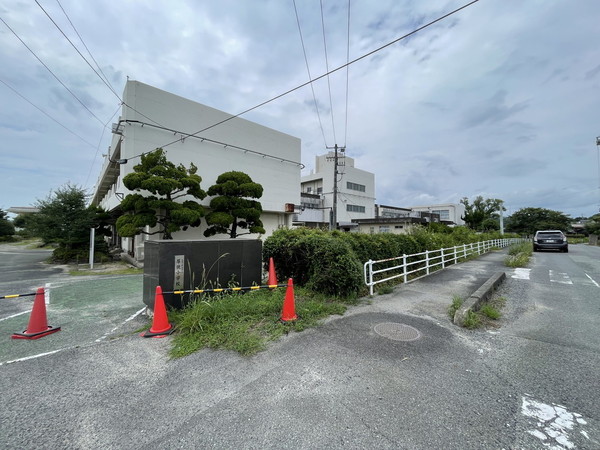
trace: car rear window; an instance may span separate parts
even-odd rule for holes
[[[563,237],[564,236],[560,233],[544,233],[540,232],[539,234],[538,232],[538,238],[549,239],[562,239]]]

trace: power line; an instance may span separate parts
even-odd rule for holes
[[[98,144],[96,148],[96,151],[92,160],[90,167],[84,186],[87,186],[87,184],[91,175],[99,149],[103,139],[105,131],[109,122],[111,122],[114,117],[117,113],[121,107],[120,103],[117,108],[110,118],[106,121],[105,126],[103,127],[101,135],[99,139]]]
[[[281,162],[285,162],[297,165],[303,170],[304,165],[300,162],[289,160],[288,159],[272,155],[236,145],[223,142],[201,136],[188,134],[184,132],[159,125],[152,124],[136,120],[121,120],[120,122],[131,124],[139,124],[142,126],[148,126],[171,132],[176,135],[179,133],[180,137],[176,142],[183,142],[190,137],[218,145],[222,145],[225,149],[232,148],[243,151],[245,153],[250,153],[266,158],[278,160]],[[151,152],[149,151],[141,154],[130,157],[128,159],[139,157]]]
[[[38,106],[36,105],[20,93],[10,85],[6,82],[0,78],[0,82],[3,84],[24,100],[49,118],[67,131],[80,139],[87,144],[93,148],[97,147],[88,141],[84,138],[60,122]]]
[[[293,2],[297,23],[299,33],[302,47],[305,61],[308,75],[309,79],[311,78],[311,74],[308,61],[305,47],[298,13],[295,0]],[[318,105],[315,93],[313,84],[310,85],[317,115],[320,129],[323,137],[325,147],[327,147],[327,143],[322,123]]]
[[[28,46],[14,30],[0,17],[0,21],[2,21],[5,25],[17,38],[33,55],[50,73],[79,103],[100,123],[103,124],[103,121],[97,116],[73,93],[55,73],[42,61],[32,49]]]
[[[75,45],[64,32],[60,27],[52,18],[49,14],[40,4],[37,0],[35,0],[36,4],[39,6],[49,19],[55,26],[81,57],[98,77],[121,102],[125,106],[145,118],[153,122],[158,125],[160,125],[159,123],[124,102],[108,81],[108,80],[104,74],[105,79],[98,73],[87,59],[79,50]],[[94,58],[92,57],[97,66],[98,65]],[[100,67],[98,66],[99,70],[101,71]],[[84,42],[84,46],[87,48]]]
[[[321,17],[321,21],[323,34],[323,38],[324,50],[326,66],[326,71],[329,72],[328,56],[326,38],[324,17],[323,10],[323,4],[322,0],[320,0]],[[332,100],[330,78],[328,74],[327,79],[330,107],[331,114],[332,130],[334,139],[334,143],[337,143],[337,141],[335,129],[334,112]]]
[[[79,38],[81,42],[87,51],[89,55],[96,65],[96,66],[108,84],[110,89],[116,94],[116,92],[110,81],[106,75],[102,70],[100,66],[94,57],[84,41],[82,37],[73,23],[65,10],[60,2],[60,0],[56,0],[59,6],[75,32]]]
[[[369,52],[330,71],[282,93],[243,111],[213,124],[187,136],[191,137],[239,117],[287,95],[327,76],[351,65],[403,40],[441,21],[480,1],[474,0],[432,21],[388,43]],[[179,139],[165,144],[160,147],[164,148],[180,141]]]
[[[100,79],[113,93],[118,98],[120,99],[118,95],[115,91],[99,73],[95,69],[86,58],[64,32],[61,28],[41,5],[38,0],[34,0],[39,7],[45,14],[48,18],[55,26],[76,51],[88,65]]]
[[[346,69],[346,95],[345,102],[346,106],[345,115],[344,142],[343,147],[346,147],[347,140],[348,122],[348,112],[349,106],[348,108],[349,102],[348,103],[349,95],[349,67],[347,64]],[[347,30],[347,55],[346,62],[349,63],[350,39],[350,13],[351,9],[350,6],[351,0],[348,0]]]

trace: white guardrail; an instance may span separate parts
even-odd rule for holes
[[[422,271],[424,277],[429,275],[432,269],[441,268],[457,263],[461,259],[466,259],[467,257],[475,254],[480,255],[488,252],[493,248],[503,248],[513,244],[530,240],[519,238],[509,238],[507,239],[498,239],[476,242],[455,247],[430,250],[416,254],[406,255],[376,261],[370,260],[364,264],[364,277],[365,283],[369,288],[369,292],[372,297],[373,293],[373,287],[377,284],[403,277],[403,282],[406,283],[409,275]],[[378,264],[387,263],[398,260],[398,264],[392,266],[379,269],[373,267]],[[393,274],[386,277],[375,279],[375,276],[379,274],[386,274],[393,271]],[[419,257],[423,257],[420,259],[414,259]]]

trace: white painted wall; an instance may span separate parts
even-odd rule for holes
[[[465,212],[465,208],[463,204],[459,203],[460,204],[440,204],[421,206],[415,206],[411,207],[412,210],[417,211],[431,212],[440,211],[448,211],[449,220],[454,222],[457,225],[465,225],[465,221],[461,219]],[[446,220],[442,216],[440,220]]]
[[[124,103],[131,107],[124,106],[121,115],[123,136],[113,135],[111,157],[129,160],[126,164],[119,166],[119,177],[104,196],[98,195],[98,189],[111,164],[106,160],[98,183],[94,202],[111,211],[121,202],[116,193],[126,195],[130,192],[121,183],[122,178],[133,171],[133,166],[139,163],[141,154],[163,146],[169,161],[189,167],[192,161],[198,168],[198,173],[202,178],[201,187],[207,191],[221,173],[235,170],[247,173],[253,181],[262,184],[264,191],[261,202],[265,214],[261,218],[269,235],[278,227],[291,226],[292,215],[283,211],[285,203],[300,204],[301,143],[300,139],[240,118],[234,118],[199,134],[198,137],[221,142],[228,145],[218,144],[153,127],[157,125],[187,134],[191,134],[229,118],[229,114],[136,81],[127,81],[123,96]],[[203,237],[204,223],[200,228],[174,234],[175,239],[190,239]],[[210,201],[208,196],[201,204],[208,206]],[[142,238],[136,239],[136,245],[140,245]],[[223,239],[226,235],[218,235],[214,238]],[[244,147],[244,151],[230,146]],[[146,122],[145,126],[133,121]],[[254,151],[268,156],[258,155]]]
[[[338,167],[338,195],[337,222],[349,222],[353,219],[375,218],[375,178],[374,174],[354,167],[354,159],[348,156],[339,159],[345,165]],[[324,197],[323,206],[327,208],[333,207],[334,168],[333,152],[327,153],[329,154],[317,156],[315,164],[315,173],[303,176],[301,180],[302,186],[302,192],[307,192],[307,188],[311,187],[311,193],[318,193],[317,189],[321,186]],[[365,191],[363,192],[348,188],[347,182],[365,186]],[[348,211],[347,205],[352,205],[364,207],[364,212],[358,212]]]

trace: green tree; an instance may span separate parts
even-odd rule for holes
[[[8,214],[4,210],[0,209],[0,239],[9,239],[15,234],[15,229],[13,223],[8,218]]]
[[[201,200],[206,197],[206,192],[200,188],[201,178],[197,173],[197,168],[192,162],[189,168],[185,168],[182,164],[177,165],[167,160],[164,150],[160,148],[141,157],[141,163],[133,167],[134,171],[123,178],[123,184],[130,190],[144,193],[128,194],[121,203],[121,207],[124,213],[116,222],[118,233],[124,237],[131,237],[141,233],[146,234],[162,234],[162,239],[172,239],[172,233],[188,227],[196,227],[200,225],[201,219],[204,215],[204,209],[197,201],[189,200],[178,202],[176,200],[186,196]],[[144,231],[144,227],[148,226],[152,227],[159,226],[158,231],[148,232]]]
[[[569,217],[561,212],[543,208],[527,207],[519,210],[514,213],[508,218],[507,225],[507,229],[513,232],[525,234],[533,234],[539,230],[547,230],[552,229],[566,231],[570,228],[571,220]]]
[[[230,238],[235,238],[243,234],[266,233],[260,218],[262,211],[261,203],[253,199],[261,198],[263,191],[262,185],[253,182],[247,174],[237,171],[231,171],[219,175],[214,185],[209,188],[208,195],[215,196],[210,203],[211,212],[205,217],[209,226],[203,234],[208,237],[217,234],[229,234]],[[239,229],[249,230],[245,233],[239,233]]]
[[[41,238],[44,244],[54,243],[59,245],[53,254],[54,260],[66,261],[79,257],[84,257],[89,250],[90,228],[96,228],[97,242],[99,251],[106,247],[101,237],[110,233],[105,227],[108,214],[99,207],[86,207],[86,192],[82,188],[68,184],[66,184],[49,195],[47,199],[37,201],[36,206],[40,212],[29,215],[26,221],[27,226],[33,235]]]
[[[600,235],[600,214],[595,214],[589,218],[585,224],[585,229],[586,233],[591,234]]]
[[[497,220],[499,216],[498,212],[502,209],[502,212],[506,210],[503,205],[503,201],[499,199],[485,199],[481,196],[477,196],[471,205],[469,198],[465,197],[459,201],[465,206],[465,213],[461,218],[463,219],[469,228],[478,231],[486,231],[492,229],[490,219]]]

